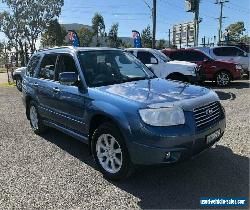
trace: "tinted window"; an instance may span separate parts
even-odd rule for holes
[[[45,55],[42,61],[39,72],[38,77],[39,78],[53,80],[55,80],[55,71],[57,60],[57,55]]]
[[[186,57],[185,55],[186,61],[204,61],[205,57],[206,58],[208,57],[206,56],[202,53],[194,51],[185,51]]]
[[[186,60],[185,55],[183,51],[174,51],[176,52],[172,52],[170,58],[173,60],[185,61]]]
[[[60,73],[67,72],[74,72],[78,74],[77,68],[74,60],[72,56],[70,55],[60,55],[59,59],[58,70],[57,69],[55,79],[58,80],[58,77]]]
[[[151,62],[151,58],[155,58],[155,57],[152,53],[148,52],[140,52],[140,50],[137,54],[137,58],[143,63],[146,64],[150,64]]]
[[[40,56],[38,55],[34,55],[29,62],[27,67],[26,74],[28,76],[33,77],[35,72],[35,70],[37,66],[40,59]]]
[[[221,48],[215,48],[213,51],[216,56],[244,56],[244,52],[241,50],[237,48],[233,47],[223,47]]]
[[[132,51],[126,51],[129,53],[134,54],[134,52]]]
[[[60,55],[58,64],[55,75],[55,80],[58,81],[60,73],[69,72],[73,72],[77,74],[79,74],[77,69],[76,64],[72,56],[70,55]],[[80,83],[80,79],[74,84],[72,85],[74,86],[78,86]]]

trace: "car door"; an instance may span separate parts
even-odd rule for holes
[[[202,52],[198,51],[191,51],[190,57],[190,61],[193,62],[194,62],[198,65],[202,67],[202,72],[199,72],[200,76],[204,76],[203,74],[207,75],[206,76],[206,78],[210,79],[214,78],[215,75],[217,71],[217,67],[209,57]]]
[[[160,64],[159,58],[158,60],[151,52],[145,51],[138,51],[137,54],[137,58],[150,69],[153,71],[156,76],[161,78],[162,76],[162,71],[164,70],[162,66]],[[152,62],[151,64],[151,59],[154,58],[157,62],[153,64]]]
[[[242,65],[244,69],[248,69],[249,67],[249,58],[246,52],[245,52],[239,48],[235,47],[234,48],[234,52],[233,50],[235,57],[234,55],[233,60],[234,62]]]
[[[85,96],[82,85],[81,81],[80,76],[77,77],[79,78],[78,82],[72,85],[67,85],[58,83],[59,96],[57,99],[56,107],[57,111],[60,116],[61,120],[61,124],[65,127],[81,134],[85,133],[85,121],[84,117],[85,109]],[[58,61],[58,66],[56,74],[56,81],[61,73],[66,72],[73,72],[79,75],[79,70],[76,64],[76,61],[72,55],[68,54],[60,54]]]
[[[219,60],[223,60],[230,61],[236,63],[238,63],[242,65],[244,69],[247,69],[249,64],[249,60],[248,56],[245,56],[243,51],[240,49],[236,47],[218,47],[213,49],[213,53],[216,57]]]
[[[38,107],[40,115],[44,118],[54,122],[58,122],[60,119],[58,115],[56,110],[58,101],[59,94],[58,87],[59,83],[55,80],[55,73],[57,66],[58,59],[58,55],[53,53],[49,54],[47,54],[43,57],[40,65],[38,71],[36,78],[33,79],[33,87],[36,94],[39,107]]]

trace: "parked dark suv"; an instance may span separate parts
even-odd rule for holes
[[[165,50],[161,51],[172,59],[183,61],[187,61],[195,63],[201,67],[203,71],[205,76],[205,80],[216,81],[219,86],[225,86],[229,85],[232,80],[234,80],[241,79],[242,75],[243,75],[244,71],[241,65],[228,61],[221,61],[213,59],[213,58],[204,52],[201,51],[197,49],[184,49],[174,50],[165,49]]]
[[[122,179],[130,175],[135,165],[145,165],[166,163],[173,163],[193,156],[208,148],[221,138],[225,129],[225,115],[216,93],[203,87],[195,86],[180,82],[169,81],[157,78],[138,60],[131,54],[118,49],[104,48],[76,48],[66,47],[39,51],[30,60],[23,82],[23,99],[26,109],[26,113],[32,128],[36,134],[46,131],[47,126],[57,129],[85,143],[89,144],[94,158],[100,170],[108,179]]]

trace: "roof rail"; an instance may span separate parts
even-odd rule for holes
[[[61,47],[56,46],[51,48],[46,48],[37,50],[37,52],[41,52],[50,50],[59,49],[67,49],[65,48],[72,49],[76,49],[72,46],[59,46]]]

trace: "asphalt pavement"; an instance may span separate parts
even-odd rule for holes
[[[88,146],[72,138],[53,129],[49,129],[45,135],[38,136],[33,133],[25,116],[25,110],[21,101],[21,95],[15,87],[9,88],[0,87],[0,209],[82,209],[86,208],[113,209],[136,209],[140,208],[147,209],[158,208],[173,209],[200,208],[199,201],[200,197],[249,197],[249,162],[250,108],[250,95],[249,80],[236,81],[228,88],[218,88],[212,83],[206,83],[209,88],[213,88],[218,94],[226,110],[227,126],[225,134],[217,145],[201,154],[194,159],[174,165],[142,167],[128,180],[121,182],[111,182],[103,178],[102,174],[98,171],[88,151]]]

